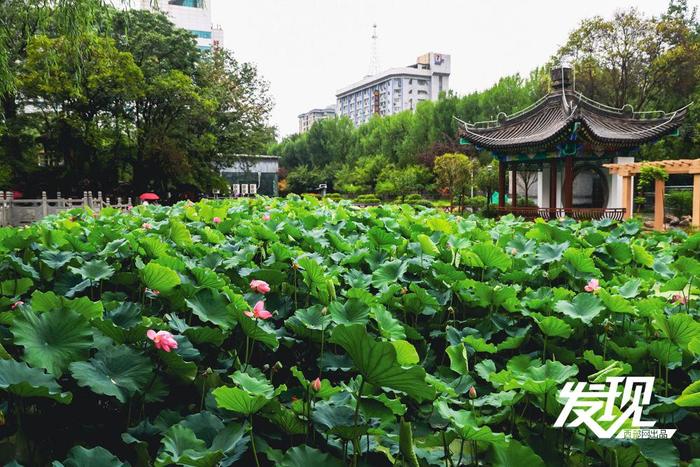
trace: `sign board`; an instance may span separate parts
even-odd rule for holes
[[[233,184],[232,186],[231,184],[232,192],[233,196],[239,196],[240,194],[240,188],[241,190],[240,184]]]
[[[244,195],[248,195],[248,185],[246,184],[242,184],[241,187],[241,194]]]
[[[249,187],[249,193],[252,195],[256,195],[257,193],[257,185],[255,184],[250,184]]]

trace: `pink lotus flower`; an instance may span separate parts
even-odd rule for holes
[[[255,319],[259,318],[266,321],[268,319],[273,316],[270,312],[264,309],[265,305],[263,301],[258,301],[254,306],[253,311],[248,311],[244,312],[245,315],[251,318]]]
[[[24,305],[24,302],[20,300],[11,305],[11,309],[13,309],[13,310],[22,305]]]
[[[158,349],[164,350],[165,352],[169,352],[173,349],[178,349],[178,344],[171,333],[167,331],[161,331],[147,330],[147,337],[154,342],[154,346]]]
[[[687,301],[686,297],[681,294],[674,294],[672,297],[672,302],[679,305],[684,305],[688,302]]]
[[[519,252],[518,251],[516,248],[512,248],[511,250],[511,254],[514,255],[515,255]]]
[[[155,289],[146,288],[144,289],[145,293],[149,294],[156,295],[156,296],[160,294],[160,291]]]
[[[311,387],[315,392],[319,392],[321,388],[321,382],[320,378],[317,377],[316,379],[311,382]]]
[[[477,397],[477,393],[475,387],[473,386],[471,386],[468,392],[468,395],[470,399],[474,399]]]
[[[130,212],[133,208],[133,206],[129,205],[127,207],[128,212],[129,210]]]
[[[260,280],[252,280],[250,283],[250,287],[253,291],[264,294],[268,293],[271,290],[269,285],[267,282]]]
[[[264,215],[263,213],[262,219],[265,221],[269,221],[270,219],[271,218],[269,213],[265,213]]]
[[[153,228],[152,224],[148,223],[143,223],[142,226],[143,229],[149,230]]]
[[[223,220],[219,217],[213,217],[212,222],[215,224],[220,224],[222,221]]]
[[[597,279],[590,279],[586,286],[584,288],[585,291],[594,293],[599,289],[601,288]]]

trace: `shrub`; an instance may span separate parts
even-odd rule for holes
[[[325,199],[329,199],[335,201],[339,201],[343,199],[340,193],[334,193],[328,193],[325,197]]]
[[[381,202],[381,201],[376,195],[372,194],[365,194],[359,196],[353,200],[357,203],[362,204],[377,204]]]
[[[665,196],[668,207],[674,215],[679,216],[692,214],[692,191],[688,190],[683,190],[681,191],[677,191],[671,192]]]

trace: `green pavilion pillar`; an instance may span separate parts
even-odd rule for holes
[[[549,187],[549,204],[550,212],[555,213],[557,206],[557,186],[558,168],[557,159],[552,159],[550,162]]]
[[[517,173],[516,166],[514,165],[511,171],[511,203],[512,207],[517,207]]]

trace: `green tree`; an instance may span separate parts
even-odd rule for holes
[[[480,167],[476,174],[475,181],[478,188],[486,194],[487,198],[487,206],[491,204],[491,199],[492,195],[498,188],[499,182],[498,178],[499,170],[499,162],[496,160],[492,160],[489,164]]]
[[[476,162],[469,159],[466,155],[457,153],[450,153],[437,157],[435,160],[434,171],[437,177],[438,185],[448,191],[450,195],[450,204],[453,208],[455,196],[458,200],[458,205],[461,211],[464,207],[464,197],[468,190],[473,186],[474,180],[473,174],[476,168]]]

